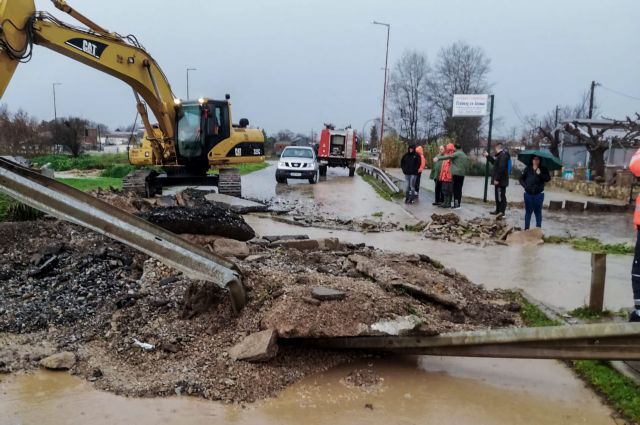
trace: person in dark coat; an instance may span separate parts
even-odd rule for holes
[[[439,148],[439,155],[433,158],[433,163],[432,168],[430,174],[430,179],[434,180],[435,184],[434,193],[435,191],[435,199],[432,205],[437,206],[441,205],[445,201],[442,192],[442,183],[439,179],[440,174],[443,162],[438,160],[439,156],[444,154],[445,147],[441,145],[437,148]]]
[[[496,154],[492,157],[486,150],[483,154],[489,162],[493,164],[492,183],[494,186],[496,207],[495,211],[493,211],[489,214],[497,215],[499,219],[505,215],[507,206],[506,189],[509,184],[509,175],[510,171],[509,167],[510,159],[510,155],[504,147],[502,143],[496,143],[495,148]]]
[[[544,187],[546,182],[550,181],[550,174],[547,168],[540,165],[541,161],[538,156],[534,156],[530,165],[525,168],[519,180],[524,189],[525,219],[525,230],[529,230],[532,214],[534,214],[536,219],[536,227],[540,228],[542,223],[542,210],[544,199]]]
[[[415,186],[421,163],[421,158],[416,152],[414,145],[409,145],[407,153],[405,153],[401,160],[401,166],[404,176],[405,174],[406,188],[406,192],[405,203],[413,203],[416,197]]]

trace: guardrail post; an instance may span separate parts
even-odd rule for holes
[[[591,265],[592,269],[591,278],[591,283],[589,303],[589,308],[594,311],[603,312],[604,295],[606,274],[606,253],[592,253],[591,258]]]

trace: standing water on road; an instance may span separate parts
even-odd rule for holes
[[[39,372],[32,374],[7,376],[0,382],[0,424],[48,424],[53,425],[135,423],[140,425],[151,424],[301,424],[442,424],[447,423],[480,425],[547,424],[615,424],[610,411],[561,363],[553,361],[470,359],[431,357],[409,357],[405,358],[371,359],[337,367],[323,374],[309,377],[283,391],[277,398],[253,405],[228,405],[185,397],[145,399],[127,398],[97,391],[89,384],[65,373]]]

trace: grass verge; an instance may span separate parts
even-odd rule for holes
[[[259,163],[253,163],[241,164],[233,167],[239,170],[240,175],[246,175],[251,173],[257,171],[264,169],[271,165],[267,162],[263,162]],[[220,173],[218,169],[212,169],[207,172],[211,175]]]
[[[527,326],[534,327],[557,326],[562,324],[556,320],[550,318],[541,310],[536,306],[530,302],[523,296],[521,294],[515,293],[513,301],[521,306],[520,314],[524,324]]]
[[[608,362],[603,361],[583,360],[571,362],[574,370],[582,378],[616,410],[624,416],[630,419],[635,423],[640,423],[640,387],[631,379],[621,374],[610,366]]]
[[[75,169],[79,170],[96,169],[107,169],[114,165],[129,165],[128,158],[126,153],[120,153],[118,154],[84,154],[77,157],[73,157],[69,155],[61,154],[54,154],[35,157],[30,160],[35,164],[40,167],[46,164],[50,164],[55,171],[65,171]]]
[[[550,236],[544,238],[545,243],[558,244],[570,244],[574,249],[582,251],[622,255],[630,255],[634,253],[634,248],[632,245],[624,243],[612,244],[605,244],[596,238],[590,237],[575,238],[559,236]]]
[[[266,162],[260,162],[262,163],[257,163],[241,164],[241,165],[237,167],[240,171],[241,176],[242,175],[246,175],[251,173],[257,171],[264,169],[270,166],[270,164]]]
[[[616,312],[608,310],[603,310],[602,312],[595,310],[593,310],[587,306],[583,306],[575,309],[568,313],[573,317],[588,321],[591,320],[597,320],[605,318],[611,318],[617,316],[625,318],[628,317],[628,313],[622,310]]]
[[[57,180],[82,191],[90,191],[98,189],[98,188],[107,189],[111,187],[118,188],[122,188],[122,178],[102,177],[97,178],[61,178]]]
[[[391,201],[395,199],[401,199],[405,196],[402,192],[396,193],[391,192],[385,184],[377,179],[365,173],[358,170],[358,175],[373,188],[380,197],[388,201]]]
[[[610,407],[634,423],[640,423],[640,386],[631,379],[618,372],[607,361],[579,360],[566,362],[576,373],[582,379],[602,397]],[[560,325],[560,323],[547,317],[545,313],[536,306],[529,302],[521,295],[517,293],[515,301],[521,305],[522,309],[520,314],[524,323],[528,326],[536,327]]]
[[[5,221],[10,207],[15,201],[10,197],[2,193],[0,193],[0,221]]]

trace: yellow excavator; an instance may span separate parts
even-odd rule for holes
[[[238,125],[232,124],[229,94],[222,101],[203,98],[196,100],[181,100],[174,95],[167,79],[160,67],[133,35],[124,36],[107,30],[72,8],[63,0],[51,0],[55,6],[87,27],[75,27],[62,22],[48,12],[36,12],[34,0],[0,0],[0,100],[18,65],[30,61],[33,45],[40,45],[115,77],[132,87],[138,111],[145,129],[142,142],[129,148],[129,162],[137,166],[148,166],[125,177],[123,186],[148,197],[161,192],[163,186],[183,184],[216,185],[221,193],[237,196],[241,194],[240,174],[236,166],[243,163],[264,162],[264,136],[261,130],[248,128],[249,120],[241,119]],[[158,124],[151,124],[148,109],[152,112]],[[219,168],[218,175],[208,175],[211,168]],[[152,169],[162,168],[160,173]]]

